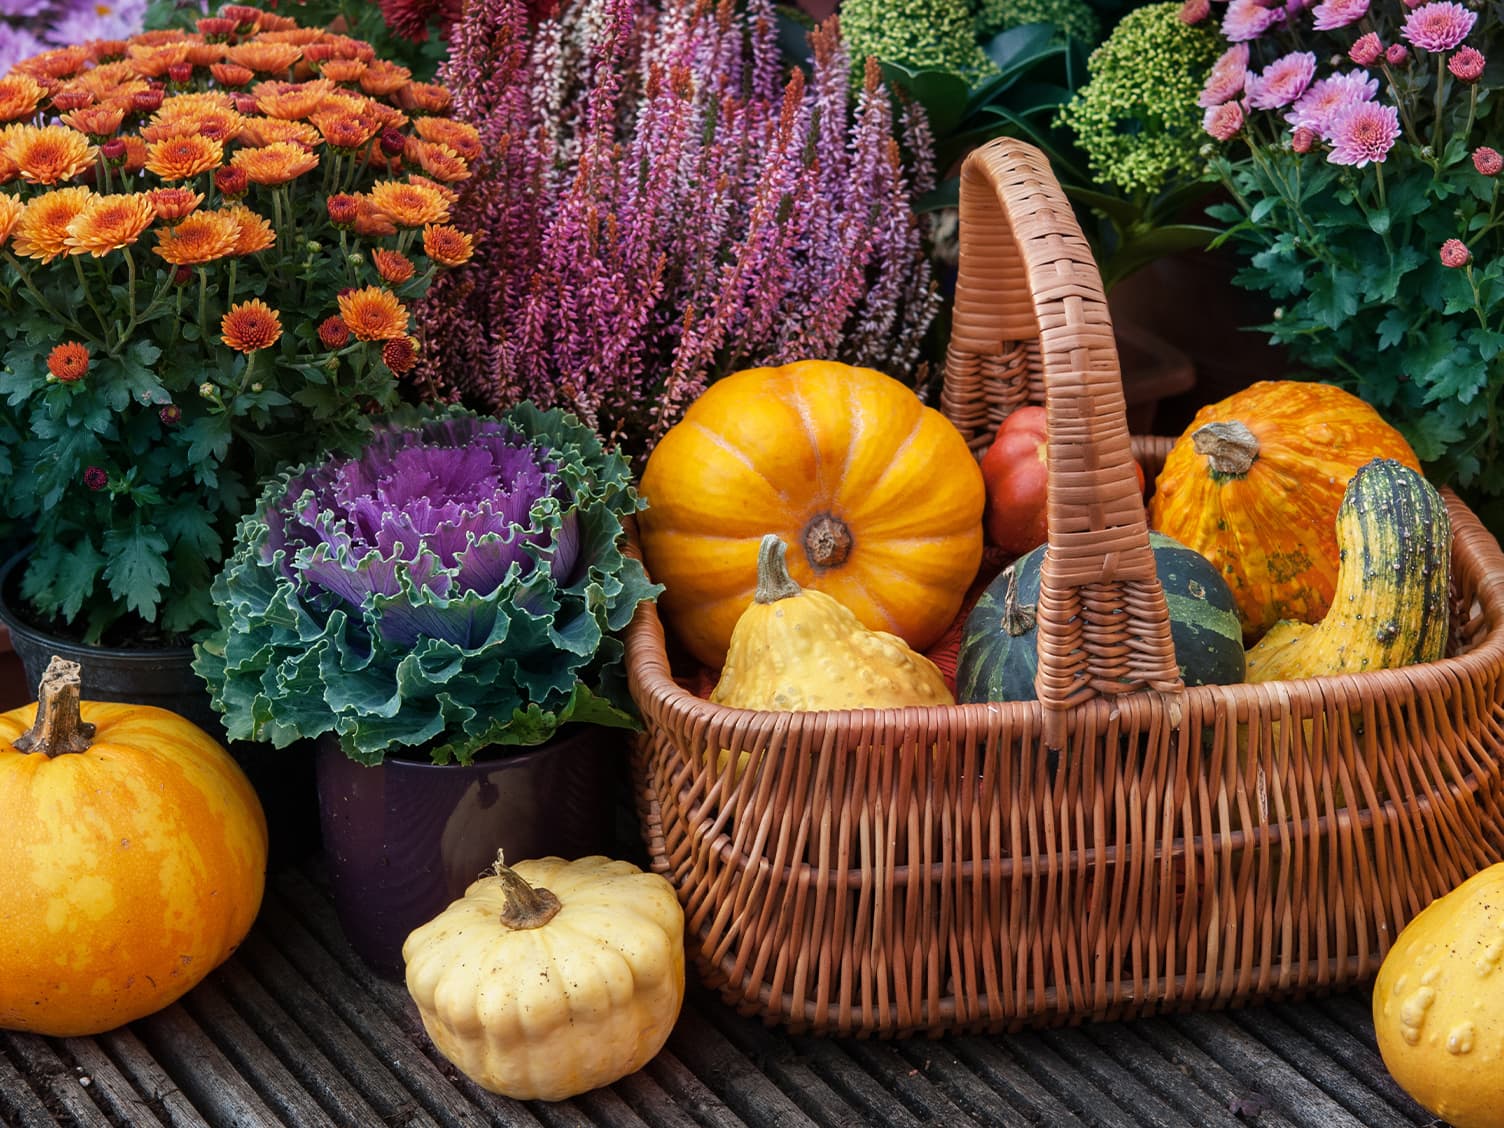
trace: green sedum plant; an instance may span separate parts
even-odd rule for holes
[[[852,59],[859,64],[852,67],[853,81],[860,83],[862,71],[861,61],[869,56],[913,70],[941,70],[957,75],[969,84],[976,84],[997,73],[997,68],[976,39],[974,18],[966,0],[845,0],[840,9],[840,31]]]
[[[1054,28],[1056,39],[1074,39],[1086,44],[1097,44],[1101,35],[1101,26],[1097,14],[1085,0],[981,0],[974,17],[976,37],[984,44],[1003,31],[1034,24],[1049,24]]]
[[[522,402],[495,419],[459,409],[404,409],[381,422],[356,454],[330,457],[276,475],[238,529],[233,553],[212,587],[220,628],[196,648],[195,661],[231,738],[266,741],[279,746],[333,732],[351,759],[374,765],[390,754],[418,754],[438,763],[467,762],[489,745],[537,745],[570,721],[634,727],[622,671],[623,646],[618,636],[641,602],[657,594],[637,559],[622,554],[623,519],[640,508],[626,461],[571,415]]]

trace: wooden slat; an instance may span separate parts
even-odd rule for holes
[[[1021,1066],[1012,1053],[1007,1039],[949,1039],[933,1043],[915,1043],[905,1048],[905,1056],[944,1087],[958,1103],[989,1123],[1010,1123],[1012,1119],[1004,1119],[1004,1109],[1010,1118],[1022,1114],[1029,1123],[1047,1124],[1054,1128],[1078,1128],[1084,1122]]]
[[[0,1051],[0,1112],[6,1125],[16,1128],[53,1128],[58,1122],[39,1096],[33,1089],[27,1077]]]
[[[701,1125],[711,1128],[744,1128],[745,1122],[719,1098],[717,1094],[679,1058],[670,1045],[662,1051],[638,1074],[650,1076],[669,1095]]]
[[[89,1095],[90,1085],[82,1085],[80,1074],[58,1056],[49,1040],[35,1035],[10,1032],[3,1035],[32,1086],[38,1089],[47,1105],[57,1113],[65,1114],[69,1122],[82,1128],[109,1128],[110,1121]]]
[[[162,1120],[158,1118],[148,1097],[139,1091],[120,1071],[105,1053],[100,1042],[93,1038],[77,1037],[63,1040],[64,1051],[81,1069],[81,1078],[87,1076],[92,1097],[116,1122],[127,1124],[134,1128],[162,1128]]]
[[[210,1128],[189,1097],[167,1073],[129,1026],[99,1036],[95,1041],[120,1071],[143,1096],[170,1128]]]
[[[282,1123],[182,1006],[179,1002],[134,1024],[135,1032],[214,1128],[274,1128]]]
[[[726,1041],[702,1015],[691,1009],[683,1012],[668,1043],[673,1052],[714,1090],[719,1098],[752,1128],[800,1128],[817,1123],[754,1064]]]
[[[1046,1032],[1038,1039],[1053,1052],[1047,1060],[1054,1085],[1069,1089],[1086,1080],[1098,1094],[1106,1096],[1140,1128],[1208,1128],[1205,1122],[1188,1118],[1169,1104],[1141,1078],[1116,1063],[1079,1030],[1069,1028]]]
[[[984,1116],[980,1114],[973,1120],[973,1110],[964,1111],[927,1071],[919,1067],[902,1055],[893,1043],[860,1040],[838,1043],[842,1052],[858,1068],[875,1079],[907,1108],[914,1109],[924,1123],[968,1125],[976,1123],[1003,1128],[1030,1123],[1022,1114],[1005,1107],[1001,1110],[1004,1119],[994,1119],[1001,1114],[995,1107]]]

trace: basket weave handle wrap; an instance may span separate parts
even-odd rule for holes
[[[1137,484],[1115,342],[1098,269],[1067,201],[1040,150],[1013,139],[997,139],[971,153],[961,170],[959,271],[942,407],[977,449],[984,449],[1001,418],[1034,395],[1043,397],[1048,420],[1048,540],[1037,610],[1038,698],[1045,707],[1047,744],[1061,746],[1063,711],[1095,696],[1149,690],[1175,694],[1183,690],[1171,639],[1168,612],[1149,541],[1143,500]],[[976,395],[978,379],[1001,385]],[[979,419],[975,404],[988,405]]]

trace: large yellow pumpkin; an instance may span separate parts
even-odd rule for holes
[[[798,585],[834,596],[868,628],[895,634],[920,651],[939,638],[950,624],[980,563],[985,492],[980,469],[960,433],[938,412],[922,404],[910,388],[878,371],[825,361],[804,361],[780,367],[743,370],[710,385],[652,451],[640,483],[648,508],[639,517],[640,542],[649,573],[666,587],[658,604],[667,623],[695,658],[712,668],[722,665],[734,625],[753,599],[760,542],[771,532],[788,544],[788,572]]]
[[[225,960],[247,934],[262,898],[268,846],[265,816],[241,769],[215,741],[181,716],[150,706],[79,701],[79,666],[55,658],[43,680],[40,701],[0,716],[0,1027],[64,1037],[106,1031],[169,1005]]]

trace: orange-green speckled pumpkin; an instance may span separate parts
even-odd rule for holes
[[[182,996],[232,953],[252,925],[262,899],[268,846],[265,818],[254,792],[238,766],[212,738],[183,718],[156,707],[79,701],[79,666],[55,657],[42,681],[41,702],[0,715],[0,970],[0,1027],[65,1037],[100,1033],[158,1010]]]
[[[984,484],[975,459],[957,429],[900,382],[874,370],[825,361],[804,361],[780,367],[743,370],[711,385],[657,445],[645,466],[640,489],[649,506],[638,518],[644,560],[654,580],[666,586],[658,605],[666,621],[699,662],[720,667],[734,626],[753,598],[762,536],[772,532],[788,545],[787,570],[798,586],[827,593],[853,612],[865,627],[894,634],[921,651],[949,627],[981,561]]]
[[[1316,623],[1326,615],[1335,590],[1339,561],[1335,519],[1347,484],[1359,467],[1375,458],[1390,458],[1419,471],[1419,461],[1404,437],[1364,401],[1333,385],[1302,381],[1262,381],[1201,409],[1169,453],[1156,483],[1148,514],[1151,526],[1202,554],[1222,572],[1237,602],[1246,640],[1253,641],[1281,619]]]

